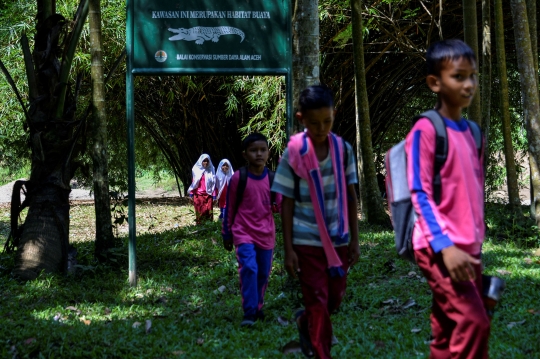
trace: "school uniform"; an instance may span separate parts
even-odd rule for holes
[[[300,280],[305,308],[305,312],[300,318],[301,325],[309,328],[309,334],[313,350],[319,358],[330,358],[332,331],[330,315],[338,309],[345,294],[348,265],[348,225],[345,229],[346,235],[342,233],[343,220],[348,218],[339,209],[347,208],[347,195],[341,196],[339,201],[336,183],[336,172],[334,166],[338,166],[344,178],[343,185],[347,186],[358,182],[355,159],[350,144],[344,142],[349,155],[345,166],[342,157],[334,161],[330,150],[327,158],[318,163],[321,185],[318,195],[323,206],[323,216],[327,231],[336,255],[341,262],[340,275],[332,275],[328,255],[321,239],[321,226],[315,221],[316,211],[321,208],[315,208],[308,181],[303,178],[295,178],[295,173],[291,164],[291,152],[290,144],[283,154],[276,172],[272,190],[286,197],[295,199],[293,217],[292,242],[294,250],[298,257],[300,271],[298,275]],[[307,139],[303,133],[298,139],[305,142],[302,146],[309,150]],[[295,192],[300,198],[295,198]]]
[[[483,305],[482,294],[481,265],[474,266],[477,281],[453,282],[443,262],[441,252],[445,248],[452,245],[479,259],[485,233],[484,214],[484,185],[483,154],[479,157],[474,138],[465,120],[455,121],[444,119],[448,136],[448,156],[440,171],[441,179],[441,200],[439,205],[435,204],[433,193],[433,177],[436,135],[434,127],[428,119],[419,119],[406,138],[406,150],[408,162],[407,176],[413,204],[418,217],[413,232],[413,246],[417,262],[425,277],[433,293],[433,304],[431,317],[432,333],[435,338],[431,344],[431,358],[464,358],[479,359],[488,357],[488,340],[490,332],[490,322]]]
[[[225,207],[226,207],[227,192],[230,180],[234,174],[233,168],[229,160],[223,158],[220,162],[217,168],[216,175],[217,185],[216,183],[217,192],[217,196],[216,198],[218,202],[218,206],[220,210],[219,218],[223,219]],[[226,174],[221,169],[224,164],[226,164],[229,166],[229,170]]]
[[[227,200],[225,214],[222,227],[222,236],[224,240],[232,239],[239,265],[238,269],[240,280],[244,317],[253,319],[260,315],[264,302],[264,297],[271,269],[275,244],[275,228],[268,175],[268,170],[265,166],[263,173],[258,176],[248,172],[246,185],[241,202],[235,214],[238,184],[240,179],[240,171],[236,172],[230,180],[227,192]],[[282,196],[276,196],[276,203],[280,206]]]
[[[192,183],[187,191],[193,199],[196,218],[196,224],[200,224],[204,220],[213,220],[213,200],[217,194],[216,187],[216,180],[214,167],[209,156],[206,154],[202,154],[192,169]],[[201,165],[204,159],[208,159],[208,164],[206,168]]]

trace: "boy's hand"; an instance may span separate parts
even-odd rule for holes
[[[443,261],[453,281],[456,282],[472,280],[477,279],[473,265],[480,265],[481,261],[473,257],[467,253],[453,245],[445,248],[441,251],[442,255]]]
[[[228,251],[232,251],[233,247],[233,242],[230,238],[229,240],[223,240],[223,244],[224,248]]]
[[[292,277],[296,279],[297,278],[297,274],[299,271],[298,259],[297,254],[293,251],[295,250],[287,250],[289,251],[285,251],[285,259],[284,261],[286,270]]]
[[[355,242],[354,240],[349,243],[348,254],[349,267],[350,267],[354,265],[358,262],[360,254],[359,242],[356,240]]]

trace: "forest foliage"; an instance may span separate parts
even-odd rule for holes
[[[278,77],[233,77],[199,76],[163,77],[140,77],[136,79],[136,155],[138,169],[153,171],[157,178],[165,170],[176,176],[180,187],[187,188],[192,164],[203,151],[209,153],[216,163],[220,158],[230,158],[235,168],[243,164],[240,147],[242,136],[251,131],[260,131],[270,137],[273,166],[286,144],[285,127],[285,79]],[[389,147],[404,137],[410,126],[410,120],[414,114],[433,106],[435,99],[424,84],[423,63],[425,50],[430,43],[441,38],[463,37],[461,2],[445,2],[439,17],[438,1],[396,0],[364,0],[364,46],[374,154],[377,170],[383,172],[383,157]],[[320,17],[321,81],[333,89],[338,113],[334,130],[355,145],[354,70],[353,66],[351,13],[348,0],[320,0],[319,5]],[[19,39],[24,32],[32,40],[35,1],[22,0],[3,4],[0,13],[0,57],[13,76],[23,96],[28,94]],[[127,169],[125,115],[125,63],[123,62],[107,84],[107,101],[109,120],[110,181],[113,187],[122,190],[126,188]],[[22,111],[7,83],[0,82],[0,166],[15,172],[28,165],[29,155]],[[504,14],[512,130],[516,159],[523,158],[527,148],[510,8],[506,3]],[[105,73],[111,70],[115,62],[125,49],[125,1],[111,0],[103,3],[103,29]],[[505,179],[498,87],[497,67],[493,65],[492,100],[487,185],[488,194],[501,186]],[[79,74],[83,76],[78,111],[83,111],[90,100],[90,59],[88,28],[86,24],[73,65],[72,80]],[[88,168],[92,162],[88,156],[82,159],[84,165],[76,175],[78,182],[90,184]],[[76,11],[77,1],[68,0],[59,3],[58,11],[70,17]],[[525,174],[527,168],[517,167]]]

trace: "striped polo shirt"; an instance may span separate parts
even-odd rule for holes
[[[300,202],[295,199],[295,203],[293,219],[293,245],[305,245],[322,247],[322,243],[320,237],[307,181],[299,178],[299,186]],[[336,188],[331,157],[329,151],[328,157],[319,163],[324,187],[324,200],[326,215],[326,222],[329,230],[329,234],[331,238],[338,236],[338,218]],[[282,157],[276,172],[272,188],[272,191],[279,193],[290,198],[294,198],[294,178],[293,171],[289,164],[289,160],[288,149],[286,149]],[[358,180],[356,169],[356,163],[352,148],[350,144],[346,142],[347,150],[347,154],[346,181],[347,185],[352,184],[356,184]],[[335,247],[347,245],[347,242],[339,245],[334,245]]]

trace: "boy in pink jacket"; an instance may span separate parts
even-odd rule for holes
[[[430,359],[461,358],[480,359],[488,357],[488,340],[490,332],[490,322],[482,301],[482,267],[480,257],[485,228],[484,223],[484,185],[483,154],[478,154],[473,135],[467,122],[461,116],[462,109],[470,105],[478,85],[476,60],[473,51],[461,40],[446,40],[435,43],[429,48],[426,56],[428,72],[426,81],[428,86],[439,97],[435,108],[443,118],[446,125],[448,146],[448,154],[445,164],[440,168],[441,186],[440,205],[435,204],[433,182],[436,135],[434,127],[428,119],[419,119],[406,138],[407,166],[407,177],[414,207],[419,217],[413,231],[413,246],[417,262],[428,282],[433,294],[431,321],[433,337]]]

